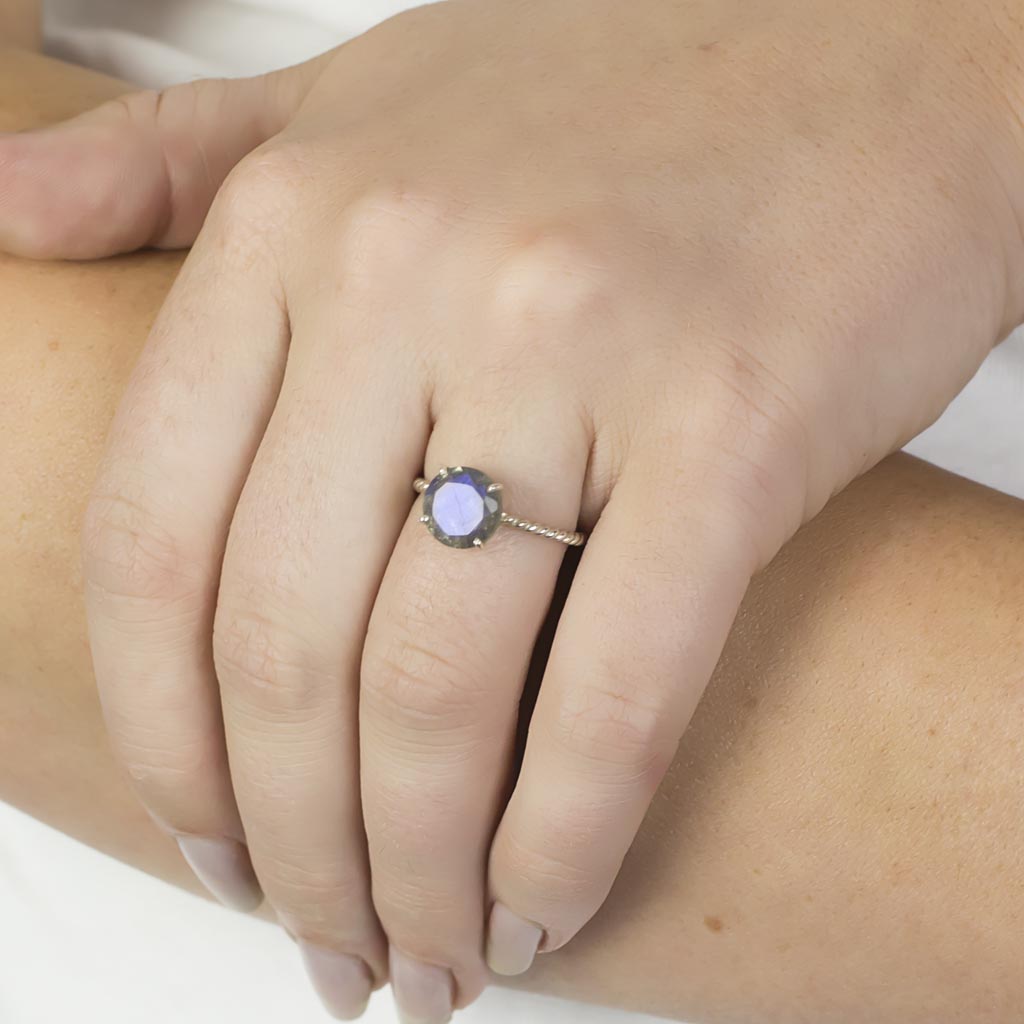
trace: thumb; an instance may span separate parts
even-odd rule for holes
[[[256,78],[196,81],[159,91],[145,91],[124,96],[54,127],[0,137],[0,250],[34,258],[94,259],[147,246],[176,249],[193,243],[222,180],[241,158],[284,128],[318,77],[328,54],[312,61]]]

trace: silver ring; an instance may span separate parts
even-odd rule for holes
[[[502,486],[479,470],[470,467],[457,466],[443,468],[429,481],[418,477],[414,483],[415,490],[423,496],[423,512],[420,519],[435,538],[447,546],[458,548],[481,547],[503,525],[557,541],[571,547],[582,546],[586,536],[580,532],[556,529],[504,512],[502,506]]]

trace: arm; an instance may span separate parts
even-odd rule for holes
[[[40,10],[38,0],[0,0],[0,45],[9,45],[32,50],[38,49],[40,41]]]
[[[525,983],[548,991],[703,1021],[929,1024],[941,1019],[1015,1023],[1024,1004],[1020,918],[1024,911],[1020,755],[1024,516],[1021,504],[908,459],[894,456],[831,503],[754,582],[712,684],[605,908],[572,946],[540,959]],[[147,255],[93,265],[0,262],[0,379],[14,383],[0,409],[0,650],[0,796],[87,842],[181,886],[195,887],[174,846],[137,807],[108,750],[89,670],[76,553],[79,520],[99,447],[130,365],[178,265],[179,257]],[[57,115],[117,88],[96,77],[32,58],[0,64],[0,90],[9,127]]]

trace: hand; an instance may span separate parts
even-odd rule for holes
[[[319,991],[337,1015],[352,1014],[390,970],[399,1002],[412,1017],[438,1021],[481,990],[486,920],[490,966],[511,974],[570,939],[600,906],[708,679],[750,577],[837,489],[931,422],[1022,312],[1021,179],[1008,38],[972,5],[763,3],[578,0],[458,0],[406,13],[310,64],[246,82],[204,82],[126,98],[58,128],[0,143],[0,233],[9,249],[33,256],[95,257],[144,245],[195,246],[160,316],[119,411],[84,527],[85,575],[95,665],[114,744],[152,815],[176,836],[201,877],[228,902],[250,907],[263,891],[304,950]],[[555,543],[504,528],[480,551],[452,551],[423,529],[411,479],[457,463],[480,467],[502,482],[510,512],[592,533],[557,631],[518,780],[508,778],[520,687],[565,549]]]

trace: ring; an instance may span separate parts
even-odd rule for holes
[[[585,540],[584,533],[551,528],[504,512],[502,508],[502,486],[479,470],[468,467],[443,467],[431,481],[418,477],[414,483],[415,490],[423,496],[423,513],[419,518],[435,538],[447,546],[458,548],[481,547],[503,525],[557,541],[571,547],[581,546]]]

